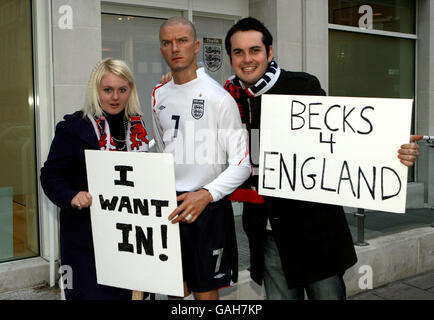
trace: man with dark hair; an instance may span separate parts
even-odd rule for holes
[[[232,196],[232,200],[244,202],[243,217],[243,226],[249,240],[250,250],[251,278],[260,284],[264,281],[267,299],[304,299],[305,290],[309,299],[346,299],[346,290],[343,276],[346,270],[357,262],[357,258],[344,212],[341,206],[269,197],[262,197],[257,192],[258,176],[251,176]],[[252,131],[260,129],[261,95],[265,93],[270,94],[303,95],[326,95],[317,78],[307,73],[286,71],[280,68],[274,60],[271,34],[261,22],[253,18],[245,18],[237,22],[227,33],[225,44],[230,63],[236,75],[232,76],[225,85],[238,104],[242,121],[247,127],[252,145]],[[418,154],[416,142],[401,146],[399,157],[404,165],[411,166]],[[257,159],[251,159],[253,167],[258,163]]]
[[[225,48],[230,60],[231,58],[231,38],[235,32],[240,31],[259,31],[262,35],[262,41],[265,47],[266,52],[269,57],[269,52],[273,42],[273,38],[271,33],[269,31],[261,22],[254,18],[249,17],[238,21],[238,23],[230,28],[226,35],[225,42]]]

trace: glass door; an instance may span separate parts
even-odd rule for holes
[[[159,38],[159,29],[164,20],[163,19],[111,14],[102,14],[102,58],[115,58],[125,60],[133,72],[135,78],[140,101],[148,134],[152,138],[152,129],[151,97],[154,87],[159,81],[162,75],[170,71],[165,63],[160,53]]]
[[[1,0],[0,6],[0,137],[0,262],[35,256],[39,255],[38,230],[38,221],[36,177],[35,140],[34,98],[33,85],[32,32],[32,2],[28,0]]]

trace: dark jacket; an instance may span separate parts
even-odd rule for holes
[[[59,122],[56,128],[56,132],[49,153],[47,160],[41,170],[41,184],[45,193],[52,202],[60,208],[60,242],[61,264],[72,268],[73,289],[65,289],[66,299],[96,299],[103,300],[122,299],[131,300],[131,291],[97,284],[94,252],[90,216],[90,209],[84,209],[80,211],[71,207],[71,199],[80,191],[88,191],[88,187],[86,171],[84,149],[99,150],[99,144],[93,127],[90,121],[83,118],[83,112],[77,112],[71,115],[66,115],[63,121]]]
[[[265,204],[253,204],[245,203],[243,213],[243,226],[248,237],[250,246],[251,270],[251,278],[261,285],[263,279],[264,267],[264,239],[266,230],[267,218],[269,217],[272,228],[272,232],[278,248],[287,283],[289,288],[302,287],[310,283],[324,279],[337,274],[343,274],[345,270],[356,263],[357,259],[350,231],[342,207],[333,205],[271,197],[265,197]],[[309,95],[325,95],[317,78],[306,73],[296,72],[290,72],[282,70],[278,81],[266,94]],[[248,127],[250,129],[260,129],[261,97],[250,98],[251,117],[252,121]],[[257,176],[250,179],[256,179],[255,183],[257,187]]]

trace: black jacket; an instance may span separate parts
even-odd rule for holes
[[[59,122],[56,128],[56,132],[46,161],[41,171],[41,184],[45,193],[50,200],[60,208],[60,242],[61,264],[71,267],[72,272],[73,288],[65,290],[66,299],[110,299],[131,300],[131,291],[97,284],[93,242],[89,209],[78,210],[71,207],[71,199],[80,191],[88,191],[88,187],[86,171],[84,149],[100,150],[94,129],[90,121],[83,118],[83,112],[77,112],[73,114],[65,116],[63,121]]]
[[[289,288],[302,287],[310,283],[324,279],[337,274],[343,274],[345,270],[356,263],[357,259],[350,231],[342,207],[333,205],[271,197],[265,197],[265,204],[253,204],[245,203],[243,213],[243,227],[248,237],[250,246],[251,278],[261,285],[263,279],[264,265],[264,238],[266,230],[267,219],[269,216],[273,233],[279,252],[287,283]],[[308,95],[325,95],[317,78],[306,73],[286,71],[282,70],[278,81],[266,94]],[[261,103],[261,97],[250,98],[251,123],[247,126],[249,130],[260,128]],[[253,177],[254,183],[257,187],[257,177]]]

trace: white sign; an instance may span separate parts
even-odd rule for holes
[[[406,190],[408,169],[399,161],[397,152],[401,145],[409,142],[412,105],[413,101],[405,99],[387,99],[310,96],[262,95],[262,108],[260,148],[259,193],[263,195],[377,210],[401,213],[405,212]]]
[[[168,216],[177,207],[174,172],[173,156],[169,154],[122,152],[85,150],[89,191],[93,198],[91,209],[92,227],[98,283],[106,285],[140,291],[179,296],[184,296],[179,229],[179,225],[169,223]]]

